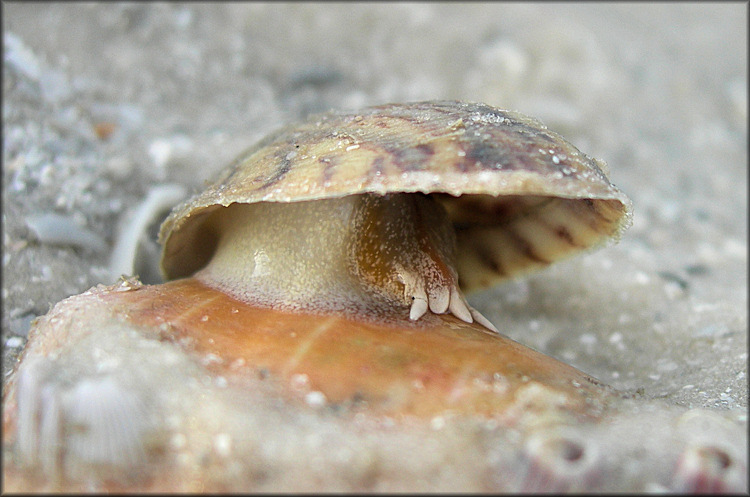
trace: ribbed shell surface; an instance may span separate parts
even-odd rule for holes
[[[313,116],[301,124],[290,125],[271,134],[238,158],[211,187],[176,208],[161,227],[160,240],[164,246],[162,266],[166,278],[185,277],[201,267],[210,255],[210,243],[202,242],[201,227],[215,209],[235,203],[294,202],[366,193],[420,192],[432,195],[446,207],[456,227],[459,247],[459,279],[465,291],[482,287],[537,267],[618,236],[630,223],[630,200],[609,181],[602,162],[593,159],[531,117],[481,104],[453,101],[430,101],[369,107],[353,113],[334,112]]]

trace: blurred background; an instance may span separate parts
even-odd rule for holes
[[[271,130],[313,112],[393,102],[446,98],[478,101],[535,116],[585,152],[609,163],[612,181],[634,200],[634,224],[618,244],[565,262],[527,278],[503,284],[473,297],[472,302],[508,336],[571,364],[618,389],[678,406],[714,409],[741,427],[747,423],[747,4],[565,3],[183,3],[3,3],[3,368],[6,376],[22,347],[32,319],[47,312],[53,303],[100,283],[114,283],[108,264],[119,226],[156,183],[176,183],[196,192],[233,158]],[[143,253],[153,260],[153,229]]]

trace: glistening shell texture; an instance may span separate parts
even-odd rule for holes
[[[382,478],[409,483],[417,479],[410,468],[400,475],[406,461],[431,458],[425,436],[442,447],[472,442],[464,430],[528,432],[541,427],[600,422],[617,399],[616,393],[582,372],[473,323],[466,323],[450,315],[429,315],[417,322],[381,324],[332,315],[303,315],[247,305],[189,278],[160,285],[143,285],[133,278],[108,287],[102,285],[59,303],[33,326],[24,356],[4,396],[3,444],[12,461],[5,469],[6,487],[13,491],[244,491],[263,488],[265,480],[281,487],[295,481],[294,471],[321,452],[306,442],[317,439],[352,451],[351,458],[365,457],[366,472],[341,488],[363,489]],[[441,463],[438,469],[460,473],[477,466],[463,456],[458,463]],[[490,448],[481,444],[465,449],[474,455]],[[394,475],[377,461],[396,461]],[[350,456],[339,461],[348,472],[353,470]],[[481,471],[498,472],[484,457]],[[329,480],[319,482],[322,490],[332,487]],[[283,470],[292,457],[294,468]],[[503,473],[515,471],[503,465]]]
[[[167,278],[187,277],[205,264],[213,251],[210,216],[216,209],[233,203],[292,202],[366,193],[417,192],[432,194],[446,207],[457,231],[459,280],[464,290],[469,291],[547,264],[616,237],[630,224],[630,200],[608,181],[602,162],[592,159],[535,119],[482,104],[451,101],[430,101],[376,106],[353,113],[334,112],[313,116],[303,123],[286,127],[265,138],[235,161],[214,185],[174,210],[162,227],[160,238],[165,246],[161,265]]]
[[[375,415],[427,418],[444,414],[485,416],[506,422],[524,395],[534,393],[539,398],[555,398],[554,408],[544,402],[526,406],[529,415],[555,416],[558,409],[577,419],[596,419],[603,410],[611,393],[601,383],[578,370],[473,323],[466,323],[451,315],[430,314],[417,323],[409,322],[373,323],[342,316],[291,313],[248,305],[189,278],[160,285],[138,287],[136,292],[102,294],[113,312],[126,313],[129,320],[149,330],[157,330],[165,323],[169,323],[169,334],[162,333],[163,339],[190,344],[188,350],[200,357],[221,358],[207,365],[207,369],[230,380],[256,376],[260,370],[265,377],[293,384],[296,377],[304,376],[310,387],[329,403],[339,406],[342,415],[348,409]]]

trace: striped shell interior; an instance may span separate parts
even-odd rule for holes
[[[468,292],[487,287],[501,280],[539,269],[586,249],[591,249],[616,236],[622,222],[621,204],[615,200],[585,199],[573,199],[538,196],[516,196],[500,197],[482,196],[448,197],[441,195],[437,198],[450,212],[456,231],[459,258],[457,262],[461,288]]]
[[[431,101],[370,107],[354,113],[333,112],[310,117],[306,122],[277,130],[237,159],[211,187],[175,209],[162,226],[160,238],[163,244],[162,268],[167,280],[190,275],[206,263],[211,253],[210,217],[214,210],[233,203],[292,202],[364,193],[421,192],[434,195],[448,210],[457,228],[460,284],[467,292],[542,266],[618,236],[630,224],[630,200],[607,179],[604,163],[590,157],[533,118],[481,104],[452,101]]]

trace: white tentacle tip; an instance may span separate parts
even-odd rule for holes
[[[476,322],[481,325],[493,332],[499,333],[499,330],[485,317],[478,311],[476,309],[470,308],[471,314]]]
[[[463,321],[470,323],[474,321],[468,306],[460,293],[456,287],[452,287],[450,293],[450,300],[449,309],[451,313]]]
[[[470,324],[475,321],[492,332],[499,333],[496,327],[478,311],[470,306],[457,286],[441,286],[430,290],[429,295],[425,288],[425,282],[402,270],[398,274],[398,278],[406,285],[406,295],[410,294],[412,302],[410,307],[409,320],[416,321],[426,314],[428,310],[435,314],[451,313],[459,319]]]
[[[429,294],[429,306],[431,311],[436,314],[444,314],[448,309],[450,301],[450,289],[446,286],[440,286]]]
[[[410,310],[410,319],[415,321],[422,317],[426,313],[428,309],[428,304],[426,300],[418,297],[413,297],[413,301]]]

